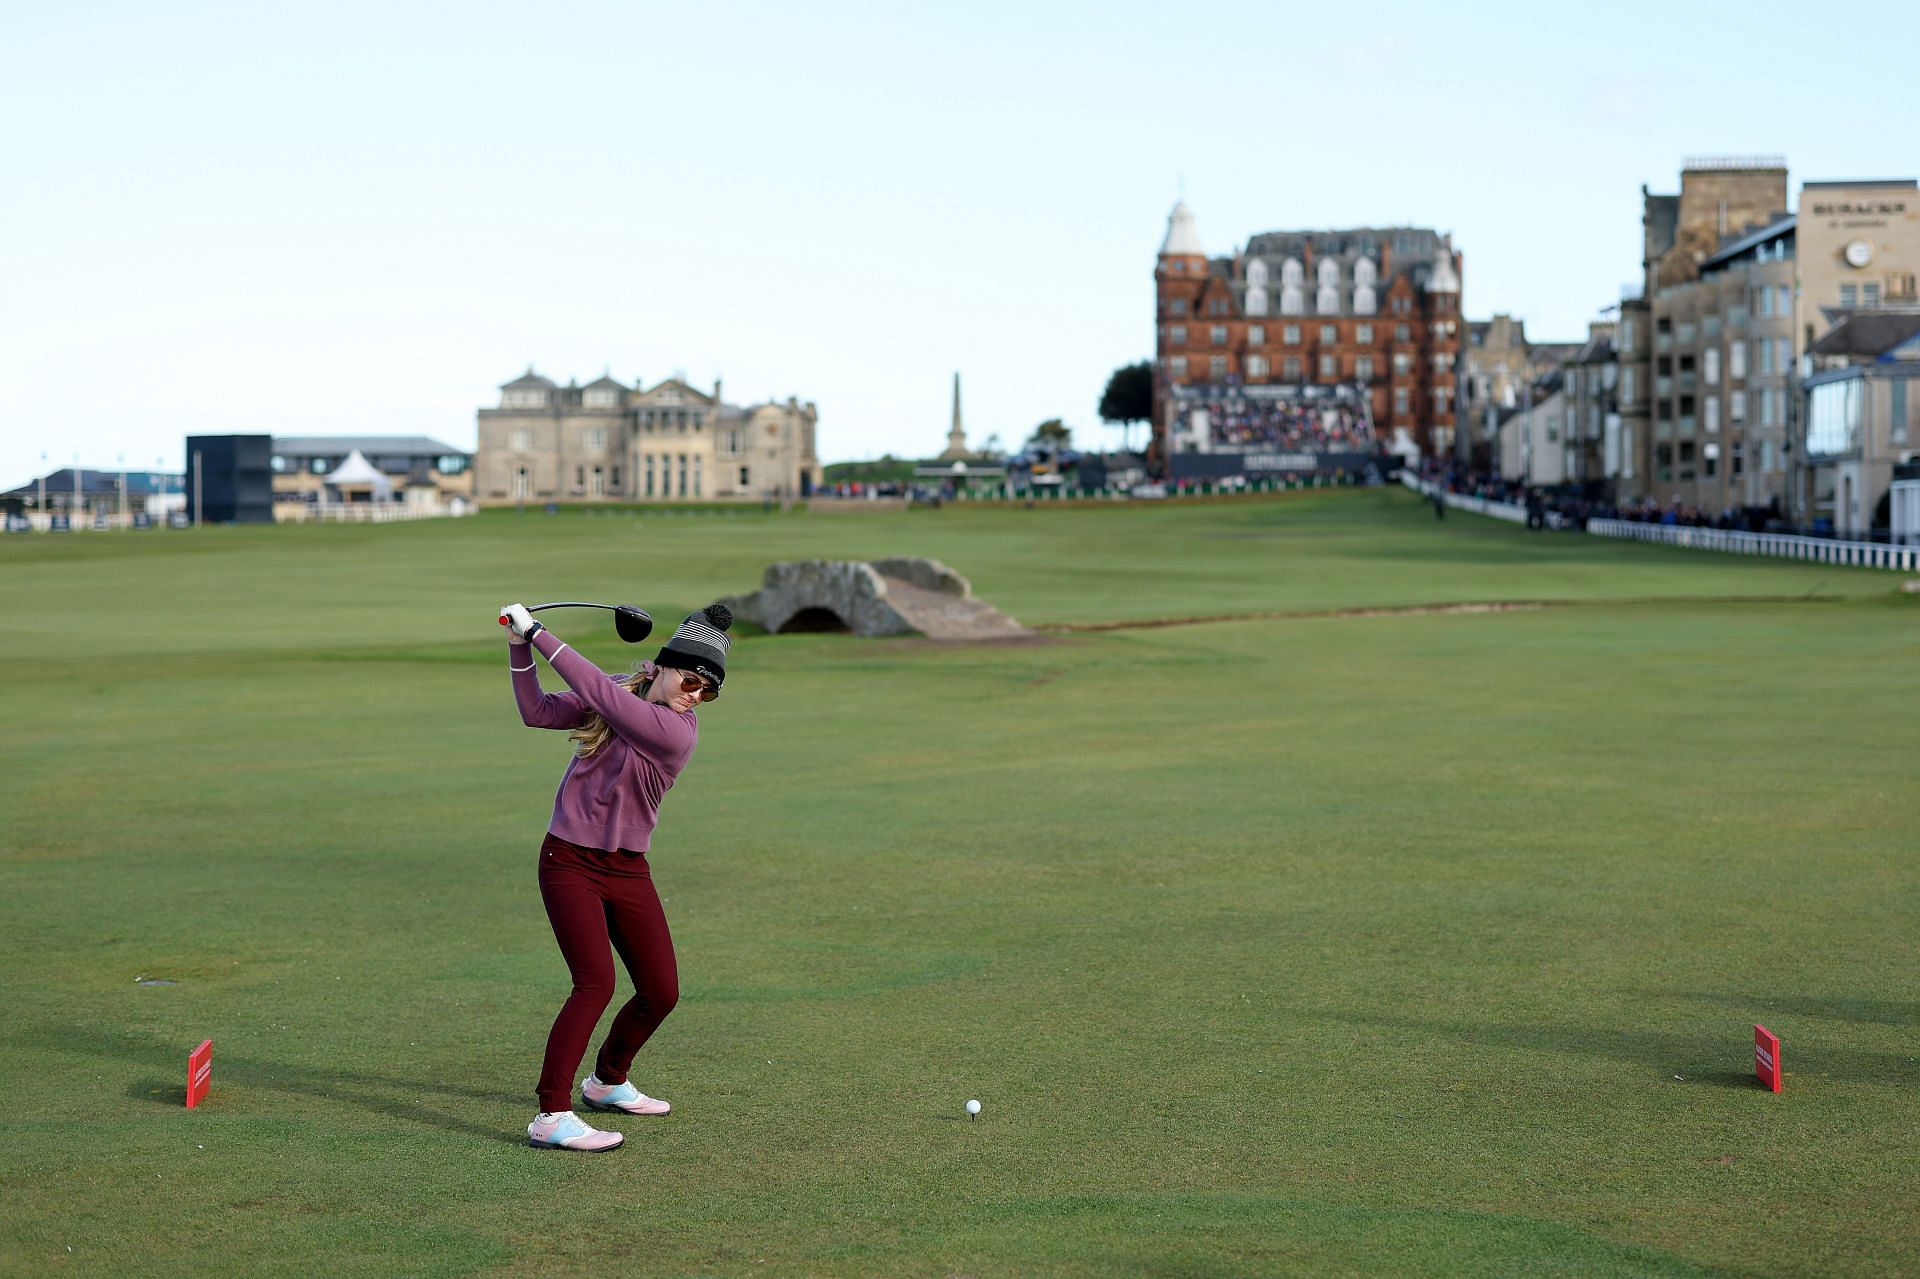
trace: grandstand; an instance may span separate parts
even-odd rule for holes
[[[1203,384],[1169,387],[1173,412],[1169,433],[1174,459],[1187,458],[1187,465],[1175,469],[1213,474],[1352,469],[1380,451],[1366,395],[1352,385],[1260,386]]]

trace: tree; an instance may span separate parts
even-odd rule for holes
[[[1098,412],[1102,420],[1121,427],[1123,449],[1126,441],[1126,427],[1133,422],[1149,422],[1152,416],[1152,365],[1148,362],[1143,361],[1117,368],[1110,377],[1100,401]]]
[[[1036,427],[1026,442],[1027,448],[1041,448],[1056,451],[1068,448],[1071,444],[1071,430],[1058,418],[1045,420]]]

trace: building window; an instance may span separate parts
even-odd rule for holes
[[[1710,434],[1719,431],[1719,410],[1720,404],[1718,395],[1708,395],[1704,397],[1703,410],[1703,429]]]
[[[312,474],[325,475],[331,468],[328,459],[323,457],[314,457],[309,460],[309,469]]]
[[[1634,334],[1634,326],[1631,317],[1622,318],[1619,326],[1620,342],[1620,350],[1624,353],[1631,352],[1633,348]]]
[[[595,466],[591,474],[591,480],[588,491],[589,496],[595,498],[601,498],[605,496],[605,475],[602,467]]]
[[[1735,424],[1744,423],[1746,419],[1746,393],[1742,390],[1734,390],[1729,393],[1728,400],[1728,419],[1730,423]]]
[[[1170,314],[1177,316],[1184,316],[1188,314],[1188,300],[1183,298],[1176,298],[1171,300],[1169,306]]]
[[[647,454],[643,456],[644,470],[644,497],[651,498],[656,495],[655,478],[655,459],[653,454]]]
[[[1209,358],[1209,379],[1214,382],[1218,382],[1225,378],[1227,371],[1227,359],[1223,356],[1214,356]]]
[[[283,455],[275,454],[270,457],[270,468],[275,474],[287,472],[288,467],[287,459]]]
[[[591,452],[600,452],[605,450],[606,444],[606,432],[604,428],[589,429],[585,434],[585,442],[587,450]]]
[[[1215,298],[1209,301],[1208,312],[1209,316],[1223,316],[1228,314],[1228,304],[1225,298]]]
[[[575,484],[576,490],[585,486],[585,475],[584,466],[576,466],[576,480]]]
[[[1744,379],[1746,375],[1746,342],[1737,340],[1728,345],[1728,375],[1730,379]]]
[[[1861,305],[1867,307],[1877,307],[1880,302],[1880,285],[1876,283],[1868,283],[1861,286]]]
[[[1769,376],[1775,372],[1775,349],[1772,342],[1766,339],[1756,339],[1759,357],[1759,367],[1758,371],[1761,376]]]
[[[1840,303],[1841,308],[1852,308],[1857,306],[1859,302],[1857,285],[1844,284],[1839,287]]]
[[[1212,345],[1219,346],[1225,345],[1227,340],[1227,327],[1215,325],[1210,328],[1210,341]]]
[[[1185,356],[1175,356],[1170,361],[1170,376],[1175,379],[1185,379],[1188,373],[1188,362]]]
[[[1896,443],[1905,443],[1908,438],[1908,378],[1894,378],[1889,381],[1890,405],[1889,423],[1891,440]]]
[[[1246,375],[1251,380],[1263,380],[1267,377],[1268,367],[1267,360],[1259,355],[1249,355],[1246,359]]]
[[[1773,340],[1776,348],[1776,356],[1775,360],[1777,371],[1783,375],[1790,373],[1791,369],[1791,355],[1790,338],[1780,337]]]
[[[1720,376],[1720,351],[1716,348],[1707,348],[1702,355],[1702,373],[1704,385],[1715,386],[1719,384]]]
[[[678,496],[683,498],[688,496],[688,460],[686,454],[678,454],[677,458],[678,464]]]
[[[1296,324],[1283,325],[1282,340],[1284,344],[1293,345],[1299,344],[1301,340],[1301,327]]]
[[[525,466],[515,467],[513,478],[512,495],[517,499],[523,499],[531,495],[531,480],[529,468]]]
[[[512,452],[526,452],[531,450],[531,431],[525,428],[517,428],[510,432],[509,448]]]
[[[618,464],[611,467],[610,482],[614,491],[618,492],[621,487],[621,468]]]
[[[1369,383],[1373,380],[1375,371],[1373,357],[1367,355],[1357,356],[1355,363],[1355,378],[1362,383]]]
[[[1409,412],[1409,401],[1408,388],[1404,386],[1396,386],[1393,392],[1393,414],[1397,417],[1403,417]]]
[[[1267,315],[1267,291],[1261,287],[1249,287],[1245,293],[1244,310],[1247,315]]]
[[[1681,441],[1678,445],[1678,463],[1679,467],[1678,478],[1682,481],[1691,481],[1695,479],[1695,444],[1691,441]]]
[[[1175,345],[1185,345],[1188,339],[1188,333],[1185,325],[1176,325],[1171,327],[1170,334],[1170,342]]]
[[[1758,394],[1759,414],[1759,425],[1764,427],[1777,425],[1777,398],[1782,393],[1774,390],[1761,390]]]
[[[1302,377],[1302,364],[1299,356],[1286,356],[1283,362],[1283,380],[1290,382],[1299,382]]]
[[[1403,351],[1395,351],[1392,357],[1392,363],[1393,373],[1397,376],[1402,376],[1408,374],[1410,367],[1410,358],[1408,353]]]
[[[1253,325],[1249,327],[1247,340],[1249,345],[1256,346],[1264,345],[1266,341],[1264,325]]]
[[[1406,324],[1397,324],[1395,327],[1394,340],[1398,342],[1405,342],[1410,340],[1410,327]]]
[[[741,489],[745,490],[750,487],[750,474],[749,467],[745,466],[740,466],[739,471],[738,485]]]
[[[1635,369],[1631,364],[1622,368],[1620,376],[1621,394],[1622,400],[1631,403],[1635,398]]]
[[[1354,338],[1355,342],[1361,344],[1372,344],[1374,340],[1373,326],[1369,323],[1364,323],[1356,326]]]
[[[1319,331],[1319,341],[1323,344],[1328,345],[1335,344],[1338,338],[1336,325],[1321,325]]]
[[[703,459],[701,455],[697,454],[692,457],[693,491],[693,496],[698,497],[703,495],[702,474],[702,465]]]
[[[1321,380],[1328,381],[1338,377],[1338,357],[1330,354],[1322,354],[1319,359],[1319,375]]]
[[[1710,442],[1705,445],[1702,451],[1704,479],[1713,479],[1717,477],[1718,470],[1719,444]]]

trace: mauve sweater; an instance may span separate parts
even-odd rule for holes
[[[567,731],[581,726],[589,712],[597,712],[612,729],[612,735],[595,754],[571,758],[556,796],[549,832],[571,843],[600,850],[647,851],[663,797],[689,759],[697,742],[697,716],[643,700],[543,628],[529,645],[509,645],[509,662],[516,701],[525,725]],[[532,654],[537,649],[572,690],[548,695],[541,689]]]

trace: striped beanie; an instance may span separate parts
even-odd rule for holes
[[[725,676],[725,663],[731,640],[726,633],[732,622],[732,614],[724,605],[716,603],[688,616],[680,625],[667,645],[661,649],[655,659],[656,665],[692,671],[707,678],[714,685],[711,697],[717,697]]]

